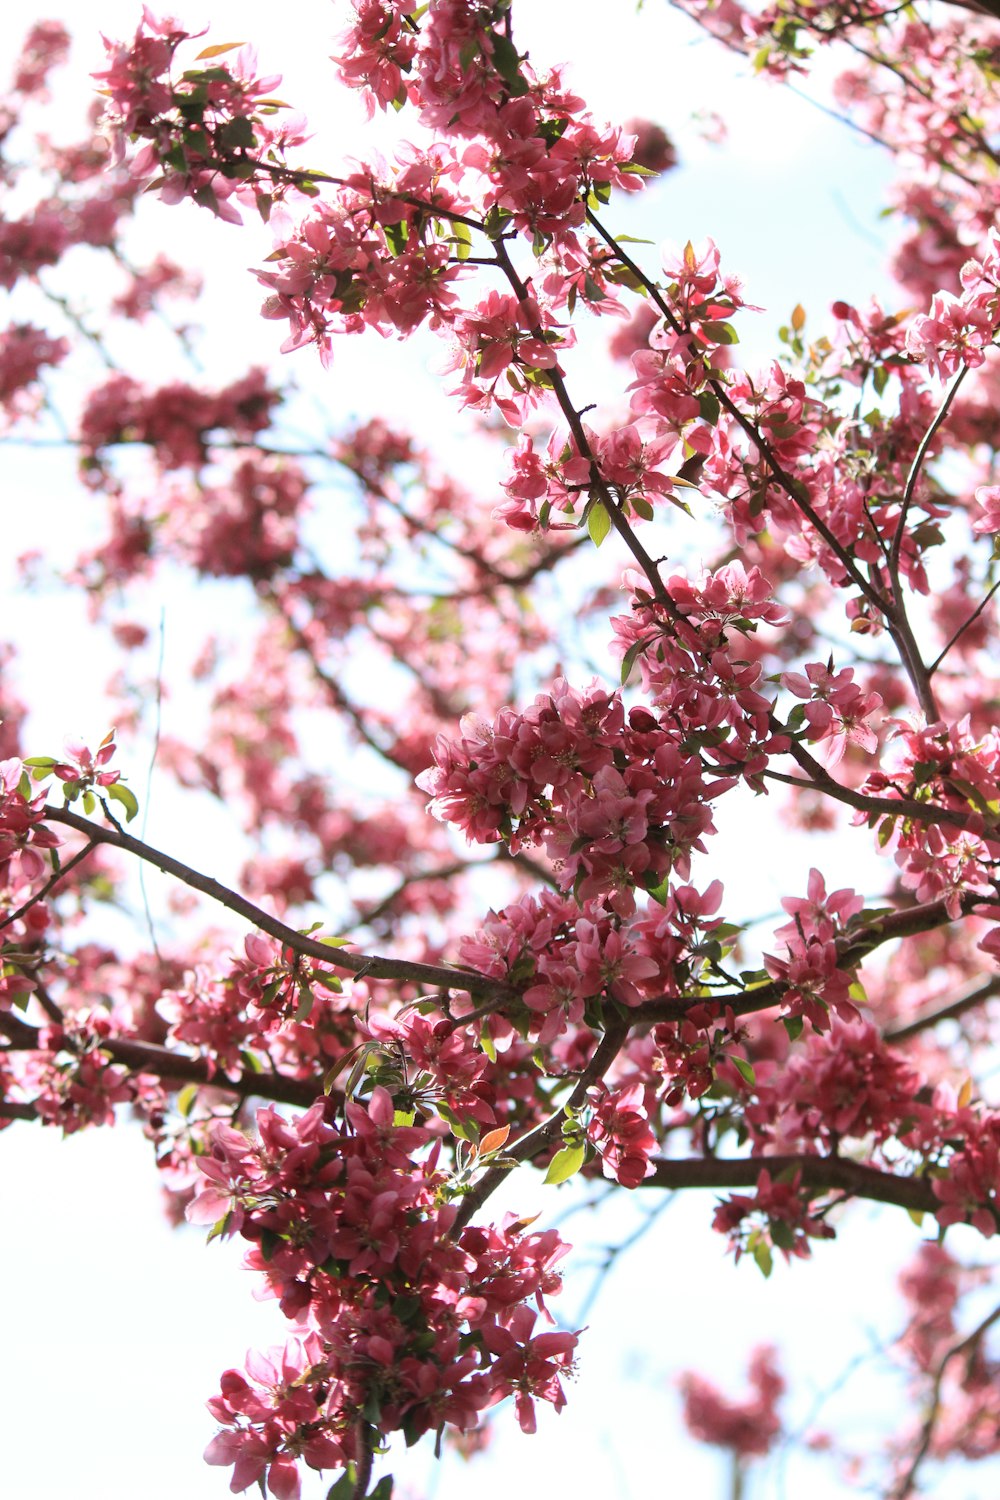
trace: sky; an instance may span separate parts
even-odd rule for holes
[[[205,1245],[200,1231],[170,1229],[162,1218],[148,1143],[123,1121],[116,1129],[70,1138],[18,1126],[0,1134],[0,1178],[8,1190],[0,1246],[0,1490],[30,1500],[221,1500],[228,1473],[205,1467],[199,1454],[215,1429],[202,1407],[223,1369],[282,1335],[283,1323],[269,1304],[256,1303],[236,1245]],[[612,1271],[591,1311],[568,1407],[560,1416],[545,1412],[537,1439],[523,1439],[510,1412],[500,1413],[495,1456],[468,1469],[454,1457],[436,1466],[420,1451],[395,1468],[430,1500],[492,1500],[565,1488],[581,1499],[691,1493],[724,1500],[725,1462],[684,1440],[674,1383],[680,1369],[696,1367],[736,1393],[753,1343],[770,1337],[787,1346],[790,1374],[798,1376],[793,1422],[813,1421],[813,1407],[855,1357],[890,1340],[902,1317],[888,1271],[916,1241],[907,1219],[862,1208],[852,1216],[839,1245],[819,1248],[815,1265],[779,1266],[766,1284],[749,1263],[733,1268],[722,1239],[709,1233],[712,1195],[675,1201]],[[740,320],[746,358],[764,360],[777,328],[797,302],[821,325],[830,302],[889,292],[881,267],[892,230],[879,220],[886,170],[878,152],[807,102],[757,79],[658,0],[640,9],[586,0],[525,0],[515,12],[519,45],[538,59],[571,59],[569,78],[599,117],[653,116],[675,137],[684,164],[654,191],[609,213],[610,227],[659,242],[713,237],[762,314]],[[194,29],[212,19],[211,41],[254,41],[264,68],[283,72],[282,97],[304,108],[316,133],[309,154],[320,166],[387,143],[382,126],[364,127],[356,100],[334,85],[328,56],[344,7],[304,0],[287,7],[221,0],[197,8],[179,0],[172,12]],[[136,237],[136,258],[156,247],[195,257],[206,277],[219,343],[211,354],[222,379],[276,354],[276,327],[259,319],[260,288],[245,271],[270,248],[260,225],[240,231],[184,210],[149,212]],[[428,371],[428,350],[371,338],[351,341],[325,377],[303,355],[293,371],[317,406],[336,423],[377,411],[460,446],[459,422]],[[98,738],[104,730],[96,684],[108,674],[89,654],[83,612],[46,597],[17,601],[26,682],[45,680],[32,727],[45,747],[76,731]],[[63,455],[8,451],[4,566],[27,546],[72,550],[86,526]],[[25,15],[67,15],[79,36],[72,71],[63,75],[52,118],[57,126],[74,117],[101,56],[97,32],[120,37],[134,30],[140,6],[113,0],[44,7],[32,0]],[[835,1499],[843,1482],[816,1462],[768,1470],[746,1500]],[[766,906],[771,869],[761,853],[771,835],[764,810],[758,824],[730,830],[731,880]],[[901,1392],[861,1378],[858,1394],[840,1393],[814,1418],[820,1425],[839,1403],[862,1450],[885,1401],[900,1403]],[[599,1246],[630,1230],[649,1207],[635,1198],[603,1215],[582,1211],[567,1221],[565,1237]],[[542,1194],[529,1173],[507,1189],[520,1212],[567,1213],[577,1188]],[[177,804],[164,802],[151,820],[150,839],[177,848]],[[700,137],[695,115],[706,109],[722,113],[730,133],[721,149]],[[575,1273],[559,1309],[568,1322],[587,1295],[593,1272]],[[781,861],[783,889],[808,870],[810,851],[794,846]],[[168,609],[170,651],[183,651],[183,626],[170,600],[149,600],[151,610]],[[17,27],[0,32],[0,77],[8,71]],[[977,1492],[946,1484],[940,1500],[968,1500]],[[848,847],[832,877],[846,879],[855,854]],[[316,1480],[304,1500],[326,1494]]]

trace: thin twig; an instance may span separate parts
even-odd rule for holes
[[[940,1360],[934,1375],[928,1408],[922,1427],[919,1443],[909,1466],[891,1495],[891,1500],[906,1500],[914,1491],[919,1469],[930,1447],[940,1409],[942,1384],[947,1367],[955,1358],[975,1348],[989,1328],[1000,1319],[999,1305],[970,1333],[949,1349]]]
[[[35,904],[44,899],[55,886],[90,854],[100,840],[88,836],[88,843],[68,860],[62,863],[39,889],[19,907],[0,922],[0,932],[22,918]]]

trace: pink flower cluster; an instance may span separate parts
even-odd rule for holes
[[[826,1034],[809,1033],[802,1048],[780,1064],[767,1060],[756,1063],[755,1097],[744,1110],[755,1150],[775,1154],[805,1151],[836,1152],[845,1139],[882,1145],[928,1110],[916,1100],[924,1080],[909,1062],[888,1048],[870,1022],[845,1023],[836,1018]]]
[[[44,822],[45,794],[30,798],[30,787],[23,763],[17,757],[0,761],[0,908],[19,908],[45,880],[50,870],[46,852],[59,846],[60,839]],[[34,989],[33,980],[10,965],[11,970],[0,982],[0,1009],[6,1009],[19,996]],[[26,913],[21,930],[37,936],[44,931],[48,921],[47,909],[41,902]],[[8,929],[7,937],[18,936],[18,932]]]
[[[918,1411],[931,1391],[938,1405],[938,1420],[934,1426],[930,1452],[942,1459],[958,1453],[976,1461],[995,1455],[1000,1447],[1000,1363],[984,1337],[969,1338],[961,1325],[968,1304],[987,1280],[986,1268],[980,1265],[962,1265],[941,1245],[924,1241],[898,1280],[911,1319],[899,1347],[910,1373],[915,1406]],[[960,1359],[952,1355],[956,1346],[963,1351]],[[912,1441],[912,1434],[906,1433],[907,1447]]]
[[[517,531],[557,529],[574,525],[578,522],[551,522],[552,508],[571,513],[590,492],[596,473],[622,504],[625,514],[647,520],[654,515],[654,502],[675,493],[675,480],[662,466],[679,445],[674,435],[656,436],[649,422],[640,420],[601,435],[583,427],[592,457],[581,456],[572,437],[555,433],[550,440],[544,457],[535,450],[532,436],[522,433],[515,449],[508,451],[509,475],[502,483],[509,501],[495,510],[493,515]]]
[[[775,1406],[785,1390],[785,1382],[779,1371],[776,1352],[772,1346],[761,1346],[753,1351],[748,1372],[753,1395],[740,1403],[726,1397],[711,1382],[691,1371],[682,1376],[680,1384],[684,1407],[684,1421],[692,1435],[702,1442],[727,1449],[742,1459],[760,1457],[768,1453],[781,1432],[781,1420]]]
[[[168,470],[189,466],[200,469],[208,459],[207,434],[218,429],[246,441],[268,426],[280,395],[268,385],[264,370],[254,369],[215,393],[201,390],[179,381],[148,392],[128,375],[116,375],[90,393],[80,419],[80,436],[85,466],[98,458],[106,447],[122,443],[141,443],[151,446],[161,467]]]
[[[394,1123],[394,1102],[379,1086],[367,1107],[348,1102],[345,1126],[335,1125],[333,1100],[320,1099],[299,1119],[289,1122],[270,1109],[259,1112],[257,1143],[221,1123],[213,1126],[211,1154],[198,1162],[207,1181],[187,1212],[189,1218],[251,1241],[248,1263],[260,1271],[299,1332],[283,1354],[249,1362],[247,1375],[229,1370],[209,1407],[226,1428],[207,1450],[210,1462],[234,1464],[234,1487],[265,1479],[272,1495],[291,1500],[298,1494],[297,1460],[319,1469],[337,1467],[359,1457],[363,1431],[374,1440],[401,1429],[410,1441],[446,1422],[464,1430],[475,1425],[480,1411],[513,1394],[522,1428],[533,1431],[536,1399],[564,1405],[560,1376],[571,1365],[576,1334],[534,1331],[536,1312],[561,1285],[555,1266],[566,1248],[553,1231],[533,1234],[511,1215],[498,1227],[467,1228],[451,1238],[456,1209],[441,1202],[445,1186],[427,1130]]]
[[[941,1205],[936,1214],[937,1221],[943,1228],[953,1224],[969,1223],[985,1237],[992,1237],[1000,1227],[1000,1115],[993,1113],[976,1114],[963,1110],[961,1141],[948,1157],[945,1171],[931,1179],[933,1191]]]
[[[612,187],[633,190],[642,185],[632,166],[637,138],[620,129],[599,125],[583,112],[583,102],[564,87],[559,69],[536,75],[527,56],[518,54],[498,16],[455,0],[441,0],[417,18],[394,0],[356,0],[356,23],[342,36],[339,63],[344,82],[365,89],[370,110],[409,100],[424,126],[472,141],[462,158],[462,165],[484,175],[484,207],[530,235],[562,234],[581,225],[590,191],[606,198]]]
[[[802,1184],[800,1171],[775,1180],[765,1166],[761,1171],[753,1194],[733,1194],[718,1205],[713,1220],[713,1228],[728,1235],[736,1260],[746,1253],[751,1254],[765,1273],[770,1273],[773,1246],[779,1248],[787,1261],[794,1257],[808,1258],[810,1254],[809,1238],[834,1238],[835,1230],[821,1218],[812,1213],[812,1195]]]
[[[835,673],[832,660],[827,663],[808,663],[804,673],[783,673],[781,684],[798,698],[807,700],[802,716],[805,725],[804,736],[811,743],[827,742],[827,761],[830,766],[838,764],[850,744],[869,754],[877,748],[878,737],[868,720],[882,705],[882,698],[877,692],[864,692],[854,681],[854,670],[847,667]],[[798,720],[794,712],[789,722],[792,727],[797,727]]]
[[[989,233],[982,259],[969,259],[960,271],[961,295],[957,297],[946,291],[938,292],[932,300],[929,314],[915,317],[907,333],[907,348],[911,355],[925,363],[931,371],[943,377],[951,377],[962,367],[975,368],[983,364],[988,349],[994,344],[1000,323],[1000,232],[994,228]]]
[[[549,693],[540,695],[524,713],[503,709],[491,725],[470,715],[463,719],[460,740],[437,736],[432,767],[417,777],[417,784],[431,795],[433,813],[479,843],[505,841],[512,850],[541,843],[556,865],[561,885],[584,900],[605,898],[621,916],[635,910],[634,887],[659,885],[671,870],[688,875],[692,850],[704,848],[703,837],[714,831],[708,803],[734,782],[706,776],[698,756],[683,749],[683,736],[645,710],[633,710],[627,721],[620,697],[595,685],[580,692],[559,678]]]
[[[293,1076],[313,1077],[316,1066],[340,1060],[354,1036],[354,1026],[337,1025],[343,1005],[332,998],[340,992],[340,980],[320,961],[302,958],[262,933],[249,933],[244,942],[245,957],[228,961],[215,975],[205,966],[186,974],[184,984],[164,991],[157,1001],[156,1012],[170,1024],[169,1040],[193,1049],[207,1061],[211,1075],[217,1070],[234,1079],[263,1056],[273,1065],[277,1062]]]
[[[653,1170],[650,1158],[658,1148],[658,1141],[650,1125],[645,1102],[645,1088],[640,1082],[611,1090],[602,1084],[590,1091],[589,1099],[593,1112],[587,1131],[587,1138],[596,1148],[601,1158],[604,1175],[618,1181],[623,1187],[636,1188]]]
[[[0,410],[9,423],[34,412],[41,394],[36,390],[43,370],[58,364],[68,355],[70,346],[66,338],[56,337],[30,324],[13,324],[0,331]]]
[[[723,771],[740,772],[751,780],[763,770],[769,756],[787,750],[787,739],[773,732],[770,700],[762,694],[763,670],[750,639],[760,624],[781,624],[787,613],[773,599],[771,586],[755,566],[747,572],[738,561],[704,575],[697,584],[678,573],[665,581],[668,605],[652,601],[638,574],[626,574],[625,582],[632,596],[632,615],[613,618],[615,653],[639,666],[643,688],[660,717],[683,727],[683,745],[697,747]]]
[[[831,1009],[843,1020],[858,1019],[858,1011],[849,997],[852,975],[841,968],[837,941],[848,929],[852,919],[863,910],[863,899],[850,889],[838,890],[828,895],[822,875],[815,869],[810,872],[807,898],[783,898],[782,905],[793,920],[774,932],[784,942],[785,958],[765,954],[767,972],[786,987],[782,1000],[787,1015],[807,1017],[818,1032],[829,1029]]]
[[[44,20],[33,25],[25,38],[17,63],[13,81],[13,89],[24,96],[38,96],[44,94],[49,71],[65,62],[69,52],[70,36],[60,21]]]
[[[113,1124],[115,1105],[135,1101],[144,1083],[127,1066],[113,1062],[103,1046],[113,1033],[109,1016],[95,1011],[63,1027],[55,1025],[44,1027],[39,1034],[41,1049],[31,1060],[22,1083],[31,1086],[38,1117],[48,1124],[60,1127],[66,1136],[89,1126]]]
[[[996,843],[988,837],[994,818],[991,808],[1000,796],[1000,732],[992,727],[984,733],[975,733],[969,715],[953,726],[941,721],[920,727],[900,719],[889,721],[895,739],[885,769],[871,773],[862,789],[890,801],[900,798],[928,803],[928,819],[885,817],[877,831],[881,846],[893,849],[904,887],[913,891],[920,902],[943,898],[953,919],[961,913],[963,895],[972,892],[994,894],[993,873]],[[933,822],[935,806],[963,814],[965,829]]]
[[[186,69],[176,82],[170,75],[176,50],[192,36],[171,19],[156,20],[145,5],[142,20],[130,43],[105,42],[109,66],[94,75],[107,99],[104,122],[112,137],[118,160],[124,155],[126,138],[145,142],[130,165],[138,181],[163,173],[162,197],[174,203],[188,196],[233,224],[243,222],[234,200],[261,201],[249,182],[262,159],[281,167],[286,148],[305,140],[298,120],[276,127],[271,119],[283,105],[272,97],[281,76],[257,77],[254,49],[240,46],[234,58],[221,59],[231,49],[224,45],[199,55],[205,66]],[[280,195],[281,187],[273,185],[269,198]]]
[[[120,780],[121,772],[107,768],[117,751],[115,740],[115,730],[111,730],[103,739],[95,753],[81,740],[66,740],[64,747],[67,759],[53,765],[52,772],[64,785],[64,793],[68,799],[95,787],[106,788],[116,784]]]
[[[460,273],[448,245],[423,232],[424,214],[404,200],[429,185],[416,165],[384,182],[373,173],[359,172],[349,179],[333,203],[319,202],[295,229],[276,219],[276,242],[268,269],[255,273],[269,293],[262,310],[265,317],[288,319],[290,331],[281,349],[286,352],[315,342],[324,360],[329,358],[332,334],[360,333],[367,327],[407,335],[429,318],[432,329],[449,316],[457,301],[452,285]],[[433,191],[445,215],[450,207],[461,213],[465,201]]]

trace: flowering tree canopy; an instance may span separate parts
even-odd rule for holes
[[[559,1409],[587,1339],[557,1320],[566,1245],[554,1224],[490,1202],[529,1170],[545,1175],[555,1219],[560,1183],[604,1180],[630,1193],[714,1189],[706,1222],[763,1273],[849,1231],[849,1203],[865,1198],[916,1221],[901,1289],[911,1314],[895,1351],[913,1391],[911,1419],[866,1460],[880,1494],[907,1500],[933,1461],[979,1460],[1000,1451],[1000,1356],[964,1300],[990,1282],[984,1262],[955,1258],[953,1225],[990,1239],[1000,1226],[1000,1100],[989,1096],[1000,952],[1000,737],[997,676],[1000,449],[1000,5],[984,0],[940,6],[676,0],[691,20],[782,91],[828,54],[839,59],[835,107],[892,160],[898,302],[790,311],[771,358],[744,369],[739,334],[757,314],[722,243],[638,244],[615,229],[619,205],[675,166],[674,146],[657,123],[595,119],[561,65],[522,48],[510,0],[344,0],[330,77],[375,115],[399,113],[394,153],[315,162],[306,123],[253,52],[144,8],[130,37],[108,38],[89,135],[67,147],[46,134],[49,80],[69,45],[59,23],[32,26],[0,113],[0,276],[14,315],[0,330],[0,417],[6,442],[70,445],[98,531],[59,576],[120,653],[101,743],[35,744],[13,642],[4,647],[0,737],[0,1127],[80,1131],[131,1113],[149,1136],[172,1216],[246,1243],[246,1260],[288,1320],[288,1342],[223,1373],[209,1405],[219,1429],[204,1455],[240,1489],[296,1500],[307,1469],[321,1471],[337,1500],[390,1494],[378,1460],[392,1434],[466,1442],[507,1396],[526,1434],[541,1402]],[[129,226],[141,199],[171,247],[171,205],[193,204],[233,226],[263,220],[273,241],[254,274],[285,362],[213,384],[176,309],[200,289],[181,252],[134,263]],[[420,435],[379,419],[306,431],[291,385],[297,361],[336,367],[346,335],[438,341],[437,369],[467,428],[481,482],[457,475]],[[142,596],[194,580],[246,620],[240,651],[202,631],[189,673],[190,733],[159,727],[163,679]],[[750,1396],[739,1402],[692,1372],[681,1383],[689,1429],[746,1464],[782,1437],[780,1355],[768,1346],[749,1355]],[[815,843],[809,881],[784,890],[777,926],[733,894],[717,825],[759,811]],[[170,917],[109,938],[105,914],[150,866],[172,880]],[[215,803],[249,852],[238,880],[221,883],[193,825]],[[156,790],[173,777],[171,847],[145,841],[146,771],[134,747],[155,722]],[[135,331],[156,325],[188,372],[160,379]],[[100,265],[101,311],[81,310],[75,269],[84,250]],[[857,890],[832,878],[829,850],[848,842],[865,874]],[[24,578],[44,581],[44,548],[22,559]]]

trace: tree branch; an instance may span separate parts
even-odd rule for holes
[[[204,894],[295,951],[362,978],[393,979],[424,984],[437,988],[505,998],[517,993],[505,982],[468,970],[358,953],[348,953],[342,948],[330,946],[296,931],[223,884],[132,836],[117,826],[106,828],[66,809],[47,804],[44,815],[47,821],[64,824],[96,843],[104,843],[134,855]]]
[[[938,1205],[929,1179],[900,1176],[841,1157],[826,1157],[804,1154],[729,1159],[709,1158],[677,1159],[653,1159],[654,1171],[639,1186],[667,1189],[713,1188],[718,1189],[756,1187],[761,1172],[767,1170],[772,1177],[785,1172],[800,1172],[804,1186],[822,1191],[839,1190],[849,1197],[861,1197],[918,1212],[934,1213]]]
[[[952,921],[945,898],[884,915],[866,925],[858,926],[842,936],[838,944],[838,967],[850,971],[884,943],[934,929]],[[755,1013],[779,1004],[790,987],[785,980],[772,980],[753,989],[721,993],[712,992],[675,998],[664,997],[646,1001],[630,1010],[629,1015],[634,1024],[647,1021],[683,1021],[694,1004],[732,1010],[737,1016]],[[960,899],[962,914],[968,914],[984,901],[983,897],[968,893]]]
[[[1000,974],[985,982],[973,990],[941,1006],[929,1009],[903,1024],[883,1030],[883,1040],[891,1044],[902,1043],[921,1033],[934,1027],[941,1021],[958,1018],[1000,994]]]
[[[621,1049],[631,1027],[616,1016],[609,1023],[606,1031],[593,1056],[579,1077],[568,1099],[545,1121],[509,1147],[505,1147],[502,1155],[517,1162],[529,1161],[554,1143],[561,1133],[563,1121],[568,1112],[581,1106],[591,1085],[603,1076]],[[454,1226],[456,1233],[470,1221],[507,1175],[509,1168],[498,1166],[487,1169],[463,1199]]]
[[[908,1468],[893,1491],[890,1500],[905,1500],[914,1492],[919,1469],[929,1449],[939,1413],[943,1380],[948,1365],[957,1357],[974,1349],[991,1326],[1000,1320],[1000,1307],[997,1307],[968,1335],[948,1349],[940,1361],[934,1374],[928,1406],[917,1448]]]
[[[234,1079],[217,1070],[213,1071],[206,1060],[177,1053],[166,1047],[151,1043],[119,1038],[107,1038],[100,1041],[99,1049],[113,1061],[129,1068],[131,1072],[151,1074],[166,1083],[190,1083],[238,1095],[242,1098],[256,1097],[307,1109],[323,1091],[321,1081],[292,1079],[276,1073],[259,1073],[246,1069]],[[0,1034],[8,1035],[13,1051],[43,1051],[39,1029],[8,1012],[0,1013]],[[0,1118],[5,1107],[0,1102]]]

